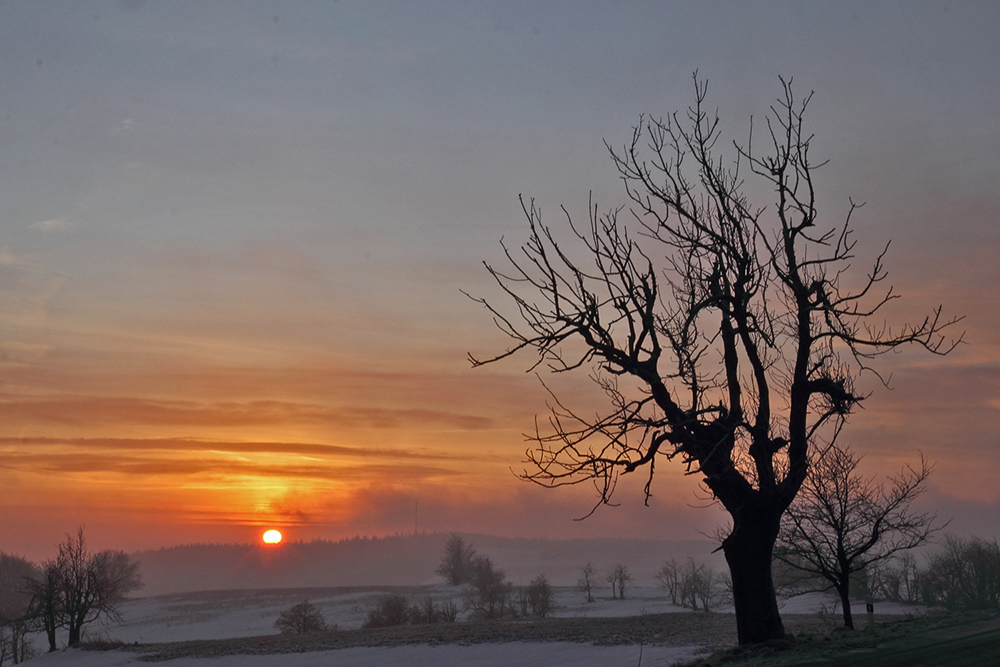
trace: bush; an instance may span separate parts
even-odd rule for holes
[[[280,613],[275,623],[275,627],[283,634],[300,634],[324,631],[329,628],[318,608],[307,600],[306,600]]]
[[[502,618],[505,612],[509,612],[513,593],[513,585],[507,581],[505,571],[494,566],[490,558],[486,556],[480,556],[474,559],[472,566],[471,589],[468,594],[467,601],[467,607],[477,616],[488,619],[495,619]]]
[[[459,609],[455,602],[450,599],[443,603],[439,609],[439,614],[442,621],[448,623],[456,622],[458,617]]]
[[[367,619],[362,627],[371,628],[396,626],[406,624],[410,616],[410,607],[406,597],[400,594],[391,594],[381,598],[376,602],[376,606],[368,612]]]

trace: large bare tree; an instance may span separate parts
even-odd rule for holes
[[[123,552],[110,550],[92,553],[87,547],[82,526],[75,537],[68,535],[65,541],[58,545],[58,553],[54,563],[46,566],[43,585],[38,590],[41,611],[47,615],[50,609],[55,618],[52,622],[65,626],[68,631],[68,645],[72,647],[81,643],[83,627],[103,616],[120,621],[118,607],[129,593],[142,587],[139,564]],[[50,650],[54,650],[54,631],[50,636]],[[46,619],[46,629],[50,625]],[[50,575],[55,581],[49,581]]]
[[[851,291],[845,284],[855,247],[850,221],[857,207],[852,201],[840,225],[819,226],[809,135],[802,126],[808,100],[796,101],[790,84],[782,81],[783,95],[772,108],[763,131],[765,149],[759,152],[751,122],[749,143],[721,152],[719,118],[705,109],[707,86],[695,76],[695,105],[665,119],[641,118],[629,142],[620,150],[609,148],[632,205],[602,213],[591,203],[587,224],[580,225],[563,209],[568,226],[558,234],[544,223],[534,201],[521,201],[530,228],[527,242],[517,250],[505,247],[509,268],[486,267],[509,299],[506,304],[480,299],[514,344],[496,357],[470,359],[478,366],[525,351],[536,353],[531,371],[544,364],[555,373],[587,372],[606,397],[606,411],[595,415],[577,413],[553,395],[549,424],[536,427],[523,478],[548,486],[595,482],[602,504],[610,501],[620,474],[646,469],[648,494],[657,460],[676,460],[703,478],[705,486],[732,516],[732,528],[721,544],[731,572],[739,640],[743,645],[784,636],[771,577],[772,552],[782,516],[805,479],[810,446],[820,437],[832,440],[852,410],[866,397],[855,389],[855,380],[877,355],[911,343],[943,355],[957,343],[942,337],[942,330],[954,321],[942,317],[940,307],[920,322],[892,328],[877,320],[881,308],[897,297],[891,288],[882,289],[884,249]],[[752,175],[775,195],[772,206],[757,206],[746,197],[744,177]]]
[[[785,513],[777,551],[779,558],[793,567],[820,578],[839,595],[842,606],[844,626],[854,629],[850,598],[850,583],[852,577],[884,562],[902,552],[924,544],[941,526],[934,526],[936,515],[913,510],[912,504],[924,491],[924,484],[933,468],[921,455],[919,468],[908,466],[885,482],[877,483],[873,477],[866,477],[859,472],[860,457],[848,448],[834,445],[816,455],[799,495]]]

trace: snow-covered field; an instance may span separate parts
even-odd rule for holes
[[[359,628],[376,600],[387,592],[382,590],[325,589],[210,591],[136,599],[122,604],[122,622],[90,626],[86,638],[145,643],[242,637],[272,634],[279,612],[307,598],[321,610],[328,623],[343,629]],[[280,655],[244,655],[215,658],[183,658],[166,661],[166,667],[270,667],[274,666],[311,667],[334,665],[349,667],[403,666],[414,667],[445,667],[451,665],[472,665],[478,667],[502,667],[517,665],[541,665],[574,667],[636,665],[641,657],[642,666],[664,666],[693,658],[713,639],[693,636],[685,646],[597,646],[568,642],[484,644],[434,646],[420,645],[378,648],[355,648]],[[593,603],[587,603],[582,594],[571,588],[556,588],[557,617],[616,617],[669,612],[692,613],[672,605],[662,588],[631,588],[625,600],[611,600],[602,589]],[[38,656],[30,663],[39,667],[91,667],[147,664],[138,661],[138,654],[125,651],[108,652],[65,650]],[[831,598],[811,593],[785,602],[784,613],[809,613],[833,610]],[[443,585],[397,589],[416,601],[430,594],[439,603],[451,598],[461,605],[461,592]],[[914,607],[881,603],[875,608],[878,615],[920,613]],[[853,609],[860,623],[864,623],[865,609],[863,604]],[[35,637],[40,651],[42,637]]]

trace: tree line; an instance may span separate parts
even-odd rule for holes
[[[1000,609],[1000,547],[995,539],[946,537],[939,549],[928,557],[924,566],[919,566],[915,556],[897,546],[905,543],[890,531],[876,531],[880,539],[867,542],[868,549],[857,550],[849,568],[845,566],[850,588],[848,598],[841,598],[839,587],[805,560],[797,560],[787,551],[780,551],[773,564],[779,591],[784,598],[811,591],[835,591],[838,600],[865,599],[924,604],[964,610]],[[455,623],[463,611],[470,620],[494,620],[546,617],[556,608],[554,590],[544,575],[539,575],[526,586],[515,586],[489,556],[480,553],[462,537],[453,533],[447,542],[437,571],[450,586],[462,587],[462,604],[425,595],[414,600],[398,592],[380,597],[369,610],[363,627],[372,628],[414,624]],[[674,605],[705,613],[733,605],[732,583],[728,575],[690,557],[683,561],[669,558],[653,576]],[[913,489],[914,480],[926,480],[926,467],[890,479],[897,481],[889,490],[878,485],[864,487],[873,492],[864,497],[868,505],[855,499],[846,505],[864,508],[866,518],[877,520],[870,507],[889,498],[898,516],[910,516],[908,502],[900,502],[900,489]],[[306,600],[281,613],[275,627],[283,633],[304,633],[330,630],[318,609]],[[625,600],[632,576],[627,566],[619,562],[609,569],[603,579],[610,587],[612,600]],[[588,604],[596,601],[594,596],[602,579],[592,562],[582,566],[575,590],[585,595]],[[794,533],[791,522],[782,540],[786,547]],[[812,474],[819,476],[829,467],[815,466]],[[903,493],[904,500],[913,500],[912,491]],[[840,525],[859,527],[848,520]],[[811,491],[801,499],[806,506]],[[872,490],[882,488],[882,496]]]
[[[32,632],[44,632],[50,652],[57,649],[57,630],[66,629],[68,646],[80,645],[86,626],[103,617],[120,621],[119,605],[130,593],[142,587],[139,563],[122,551],[112,550],[93,552],[87,547],[84,531],[80,526],[75,536],[67,535],[65,541],[58,543],[56,557],[39,563],[34,563],[22,557],[0,553],[0,667],[9,659],[16,664],[32,657],[32,649],[25,636]]]

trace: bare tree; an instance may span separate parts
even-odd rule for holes
[[[611,587],[613,595],[613,599],[617,598],[624,600],[627,582],[631,581],[631,576],[626,566],[618,562],[612,571],[607,575],[606,579]]]
[[[63,625],[68,629],[68,646],[75,646],[80,643],[83,627],[103,616],[119,620],[118,605],[128,593],[142,586],[137,564],[121,551],[104,551],[94,554],[87,549],[83,528],[79,527],[76,538],[68,535],[66,541],[58,545],[56,564],[60,605],[59,614]]]
[[[676,560],[672,558],[664,563],[660,570],[655,575],[661,587],[666,589],[670,596],[672,604],[677,605],[679,602],[681,590],[681,582],[680,567]]]
[[[445,544],[445,552],[436,573],[445,577],[450,585],[457,586],[469,581],[472,574],[472,563],[476,553],[475,549],[470,545],[466,544],[464,538],[453,533]]]
[[[628,145],[610,152],[632,204],[627,217],[619,207],[602,215],[591,202],[588,225],[575,224],[565,209],[569,235],[564,239],[543,223],[534,201],[521,203],[530,227],[528,241],[516,251],[505,247],[509,269],[487,268],[514,307],[509,310],[479,298],[514,344],[490,359],[470,357],[474,365],[491,363],[529,349],[538,354],[530,369],[545,365],[556,374],[586,370],[607,399],[604,413],[575,412],[553,393],[549,426],[537,425],[522,477],[549,487],[593,482],[602,504],[611,502],[619,475],[645,468],[647,501],[657,460],[679,460],[692,473],[700,473],[709,492],[732,516],[732,530],[722,543],[732,579],[739,640],[742,645],[784,636],[770,569],[781,517],[805,480],[809,450],[819,437],[833,438],[864,396],[855,389],[855,381],[877,355],[911,343],[943,355],[959,342],[943,339],[941,331],[954,322],[942,317],[940,307],[918,324],[892,328],[875,320],[883,306],[897,298],[891,287],[877,293],[886,276],[881,252],[855,292],[841,286],[856,251],[850,222],[858,207],[852,201],[840,226],[819,229],[814,180],[816,170],[802,118],[811,96],[799,103],[787,82],[765,125],[765,151],[758,152],[752,125],[748,143],[722,156],[719,118],[705,110],[707,86],[696,77],[694,107],[665,119],[641,118]],[[747,169],[776,195],[771,208],[752,204],[744,192]]]
[[[280,613],[274,625],[281,634],[301,634],[325,631],[328,627],[326,621],[317,607],[307,600],[299,603]]]
[[[995,538],[991,541],[975,536],[965,539],[948,535],[942,549],[931,558],[928,570],[924,575],[922,599],[929,604],[940,604],[950,609],[967,609],[971,610],[1000,609],[1000,548]]]
[[[691,557],[684,568],[677,567],[680,604],[690,604],[693,611],[701,610],[707,613],[714,607],[721,602],[725,593],[729,590],[728,583],[723,575],[716,573],[714,569],[703,563],[696,563]]]
[[[905,552],[889,560],[874,564],[866,570],[867,593],[875,599],[888,600],[896,602],[915,603],[920,601],[921,589],[923,574],[918,568],[916,559],[912,554]]]
[[[850,600],[850,583],[853,576],[889,559],[899,553],[925,543],[935,530],[935,515],[912,511],[911,504],[924,490],[922,486],[933,469],[921,455],[919,469],[907,466],[885,484],[863,476],[857,471],[860,460],[849,448],[834,445],[817,455],[798,498],[786,511],[776,553],[786,563],[822,578],[839,594],[845,627],[854,628]]]
[[[578,589],[586,594],[588,603],[594,602],[593,594],[593,589],[595,582],[596,571],[593,566],[589,561],[581,570],[581,576],[578,582]]]
[[[56,638],[56,632],[61,624],[62,595],[60,569],[56,561],[50,560],[41,564],[37,579],[32,580],[29,584],[32,596],[29,611],[30,618],[35,619],[45,633],[49,648],[49,652],[57,651]]]

